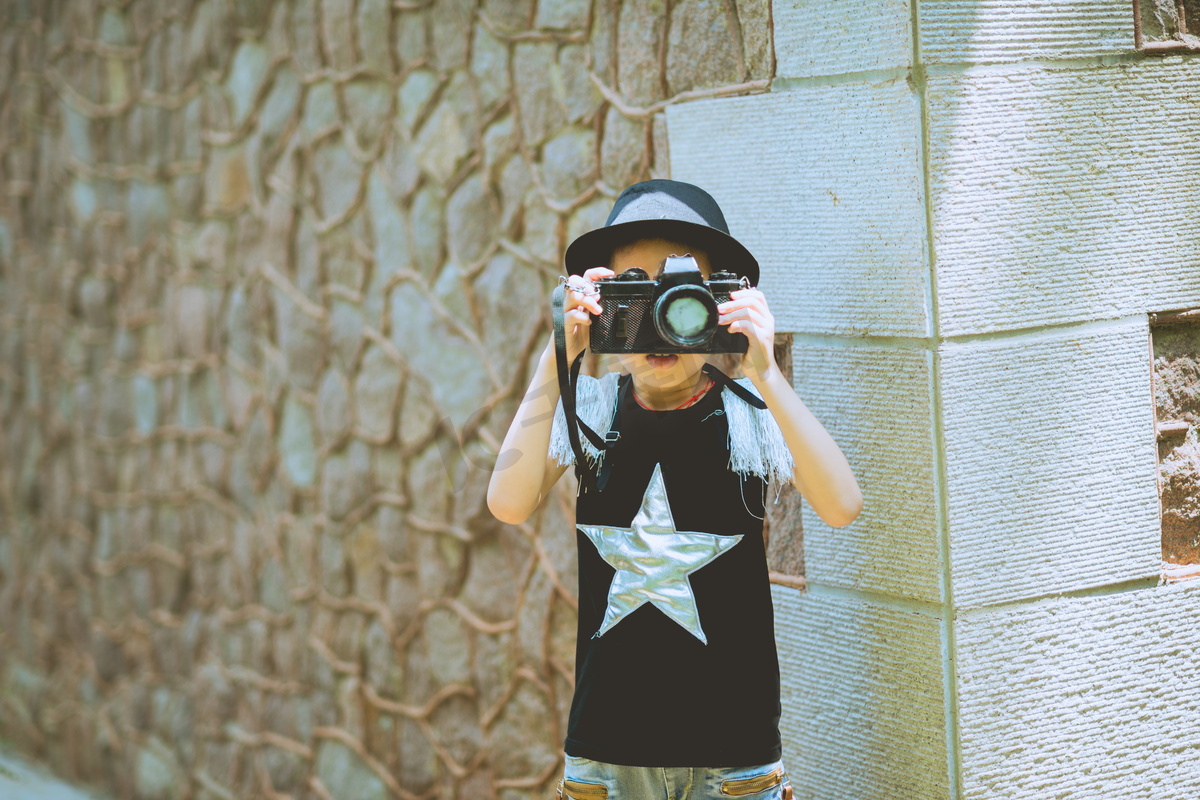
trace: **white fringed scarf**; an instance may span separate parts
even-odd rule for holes
[[[794,471],[794,461],[776,421],[770,410],[757,410],[725,386],[721,395],[728,424],[730,454],[729,469],[744,478],[752,475],[778,485],[791,482]],[[580,375],[577,387],[577,414],[580,420],[602,436],[609,428],[615,412],[619,373],[612,372],[598,379]],[[562,466],[572,465],[575,460],[569,439],[563,407],[560,399],[552,426],[549,453]],[[594,470],[601,458],[601,453],[584,435],[579,436],[585,459]],[[756,396],[762,397],[747,377],[735,381]]]

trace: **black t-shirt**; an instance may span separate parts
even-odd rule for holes
[[[580,583],[575,687],[565,748],[568,755],[629,766],[751,766],[771,763],[781,758],[779,676],[767,566],[762,535],[765,486],[761,478],[743,479],[729,469],[728,428],[719,384],[690,408],[663,412],[646,410],[626,391],[620,410],[620,440],[604,457],[613,461],[605,488],[599,491],[595,469],[581,475],[576,515]]]

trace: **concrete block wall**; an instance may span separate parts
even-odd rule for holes
[[[799,798],[1180,798],[1200,794],[1196,641],[1200,589],[1163,585],[1148,312],[1200,306],[1200,248],[1194,229],[1200,185],[1200,56],[1144,57],[1134,51],[1132,13],[1127,3],[877,2],[850,12],[826,0],[774,4],[778,70],[769,95],[708,101],[667,110],[673,177],[708,186],[764,265],[763,282],[782,330],[794,333],[794,385],[849,456],[867,498],[862,516],[845,529],[830,529],[804,508],[806,594],[774,588],[785,691],[784,747]]]

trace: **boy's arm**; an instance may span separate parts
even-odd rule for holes
[[[842,527],[853,521],[861,511],[863,502],[862,493],[844,455],[834,440],[797,395],[776,364],[773,351],[774,337],[774,319],[760,290],[753,288],[732,293],[730,301],[719,306],[721,324],[729,324],[731,331],[745,333],[751,343],[742,363],[743,370],[756,387],[779,426],[794,461],[793,483],[821,518],[831,526]]]
[[[552,424],[559,397],[555,356],[552,344],[542,352],[528,388],[505,437],[488,487],[487,500],[489,509],[498,520],[513,524],[524,522],[536,509],[566,469],[548,454]]]
[[[489,510],[499,520],[512,524],[524,522],[536,509],[567,468],[548,454],[553,422],[559,398],[556,355],[552,338],[540,357],[532,379],[502,444],[488,488],[487,499]],[[591,314],[600,315],[601,308],[594,295],[569,290],[564,296],[564,321],[567,359],[570,364],[587,344],[590,331]],[[597,267],[586,271],[583,276],[589,280],[612,276],[612,270]]]

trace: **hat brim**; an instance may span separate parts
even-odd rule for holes
[[[609,267],[613,252],[620,247],[642,239],[666,239],[704,249],[714,270],[726,270],[747,278],[752,285],[757,285],[759,277],[759,265],[753,255],[737,240],[715,228],[686,221],[666,219],[647,219],[630,221],[592,230],[576,238],[566,250],[565,265],[570,275],[582,275],[587,269],[598,266]]]

